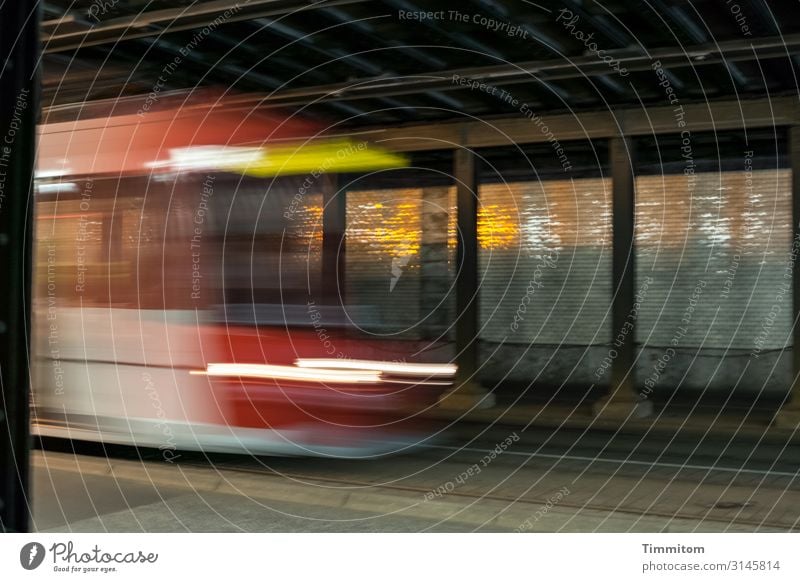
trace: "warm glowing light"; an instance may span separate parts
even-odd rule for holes
[[[380,373],[373,371],[318,369],[307,369],[291,366],[285,366],[261,364],[227,363],[209,363],[205,371],[199,370],[189,372],[194,375],[205,375],[217,377],[231,377],[323,382],[328,383],[381,383]]]
[[[421,231],[420,220],[422,207],[418,189],[394,189],[374,191],[348,193],[349,199],[352,203],[352,210],[348,209],[348,244],[352,244],[355,252],[374,254],[378,263],[387,257],[400,259],[413,257],[419,253],[421,244]],[[384,201],[375,203],[375,197]]]
[[[36,190],[41,193],[66,192],[76,192],[79,190],[78,185],[72,182],[60,182],[56,183],[43,183],[36,184]]]
[[[298,210],[298,215],[304,215],[302,221],[295,221],[299,224],[309,225],[304,228],[297,227],[289,232],[290,235],[297,237],[301,245],[315,249],[321,249],[323,238],[323,229],[322,225],[323,215],[323,206],[319,204],[310,203],[303,208]]]
[[[491,250],[511,249],[519,246],[519,231],[518,218],[513,216],[512,209],[503,205],[495,204],[487,204],[481,206],[478,211],[478,240],[481,248]]]
[[[65,167],[61,169],[50,169],[46,170],[42,169],[37,170],[34,175],[35,179],[44,179],[63,176],[70,175],[71,169]]]
[[[170,159],[165,161],[158,161],[150,163],[150,167],[159,168],[166,167],[176,171],[183,171],[215,169],[233,170],[249,163],[257,161],[261,155],[260,148],[217,146],[194,146],[185,148],[175,148],[169,150]]]
[[[330,359],[318,358],[320,359],[301,358],[294,363],[301,368],[316,368],[378,371],[385,373],[407,376],[442,377],[450,377],[456,374],[457,368],[456,364],[429,364],[394,362],[364,360]]]

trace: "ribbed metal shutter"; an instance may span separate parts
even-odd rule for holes
[[[645,298],[638,312],[637,342],[646,346],[693,347],[746,350],[754,355],[788,346],[791,325],[791,272],[787,270],[791,240],[790,170],[781,169],[746,172],[698,172],[692,192],[684,174],[641,176],[636,179],[636,205],[637,285]]]
[[[610,340],[611,270],[611,184],[609,179],[583,178],[585,179],[533,181],[481,185],[479,214],[481,339],[494,342],[581,345],[608,344]]]
[[[346,231],[346,304],[358,307],[358,311],[351,310],[350,316],[356,325],[369,332],[385,335],[418,336],[416,328],[420,321],[421,262],[423,191],[420,187],[347,192]]]

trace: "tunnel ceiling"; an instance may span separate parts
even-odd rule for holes
[[[518,114],[523,105],[531,111],[571,112],[668,103],[672,95],[680,104],[797,93],[797,54],[800,47],[800,15],[794,3],[759,0],[659,0],[530,2],[524,1],[465,0],[461,2],[406,0],[333,0],[314,2],[255,0],[193,2],[186,0],[48,0],[43,7],[43,104],[47,121],[87,116],[86,101],[106,100],[106,107],[119,107],[128,98],[158,90],[159,99],[168,99],[171,91],[208,87],[241,94],[262,106],[355,126],[371,126],[479,116],[486,117]],[[486,82],[485,87],[467,87],[466,82]]]

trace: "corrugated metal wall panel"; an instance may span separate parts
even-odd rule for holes
[[[346,268],[347,304],[365,308],[364,313],[375,314],[364,321],[353,315],[354,323],[369,332],[387,334],[419,335],[415,328],[420,323],[421,263],[423,188],[402,188],[382,190],[353,191],[347,192]]]
[[[610,343],[611,263],[611,183],[609,179],[585,178],[586,179],[535,181],[481,185],[479,214],[481,339],[517,343],[588,345]]]
[[[791,275],[787,270],[791,240],[791,209],[790,170],[782,169],[747,172],[698,173],[692,191],[684,174],[641,176],[636,179],[636,206],[637,284],[641,290],[646,285],[646,297],[638,313],[637,342],[647,346],[723,348],[763,351],[785,348],[789,343],[791,320]]]

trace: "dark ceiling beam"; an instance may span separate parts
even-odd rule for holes
[[[564,0],[564,5],[566,9],[589,23],[589,25],[610,41],[614,42],[619,47],[623,47],[635,45],[635,38],[630,35],[626,30],[613,22],[607,19],[605,14],[601,13],[592,14],[582,6],[583,2],[579,2],[575,0]]]
[[[371,74],[384,76],[393,74],[379,64],[361,56],[357,53],[352,53],[342,48],[325,49],[315,44],[315,36],[319,31],[310,33],[267,18],[260,18],[252,21],[253,24],[260,26],[262,30],[275,35],[280,36],[307,49],[320,55],[327,60],[324,64],[329,64],[334,61],[338,61],[357,70]],[[398,102],[379,96],[375,96],[378,101],[390,107],[397,108]],[[410,114],[402,109],[398,109],[397,114],[406,119],[411,118]]]
[[[247,83],[247,90],[273,90],[282,85],[282,81],[272,76],[266,75],[254,69],[241,66],[224,59],[214,60],[197,51],[191,51],[182,56],[183,62],[193,67],[197,74],[195,88],[200,87],[205,82],[220,75],[226,79],[228,83]],[[136,40],[143,45],[148,45],[146,50],[160,51],[173,57],[180,54],[181,47],[168,41],[146,38]]]
[[[418,24],[432,31],[440,38],[455,38],[457,42],[457,46],[461,48],[468,48],[491,57],[499,61],[504,60],[500,54],[495,50],[464,34],[453,31],[441,26],[430,19],[426,19]],[[424,11],[408,0],[384,0],[390,5],[399,10],[418,13]]]
[[[228,47],[228,51],[225,56],[226,56],[235,50],[242,51],[251,55],[259,57],[259,64],[264,61],[270,64],[277,64],[287,70],[295,71],[294,75],[301,72],[305,75],[311,78],[323,78],[323,75],[318,71],[308,71],[304,65],[288,58],[276,56],[274,53],[264,57],[264,51],[252,47],[250,43],[238,41],[224,34],[217,32],[214,36],[214,40],[220,42]],[[352,116],[360,116],[364,114],[363,110],[343,103],[329,103],[331,107]]]
[[[519,24],[524,31],[528,34],[555,58],[562,58],[566,51],[565,47],[560,43],[542,33],[539,29],[524,23]],[[485,11],[492,17],[499,20],[508,22],[511,20],[517,21],[516,19],[512,19],[506,7],[495,3],[491,0],[471,0],[474,5]],[[539,99],[547,100],[557,106],[557,101],[567,101],[571,97],[569,93],[565,88],[552,84],[542,82],[543,86],[547,89],[547,92],[538,95]]]
[[[446,63],[428,52],[407,46],[401,42],[386,38],[377,33],[375,29],[369,21],[354,19],[349,13],[337,8],[322,8],[321,12],[338,23],[347,23],[361,35],[376,46],[390,47],[426,66],[436,68],[444,68]],[[465,105],[458,100],[436,92],[426,92],[425,95],[450,107],[461,108]]]
[[[670,17],[677,25],[679,30],[683,30],[695,43],[700,43],[708,41],[708,36],[704,30],[685,12],[684,7],[675,5],[666,7],[664,13]]]
[[[511,22],[519,22],[520,28],[551,52],[563,54],[566,50],[562,44],[543,32],[536,26],[528,22],[520,21],[516,15],[512,15],[506,6],[493,0],[470,0],[473,5],[485,11],[494,18],[502,21]]]
[[[292,58],[278,55],[277,51],[269,52],[265,51],[263,46],[252,46],[256,43],[249,42],[256,31],[244,39],[237,39],[217,30],[213,36],[214,41],[224,45],[227,49],[222,58],[227,59],[234,55],[238,57],[241,54],[256,58],[257,65],[265,64],[278,69],[275,74],[281,75],[283,79],[302,76],[298,73],[310,80],[325,80],[326,76],[318,70],[311,70],[304,64]]]
[[[755,18],[761,26],[762,26],[772,34],[780,34],[780,29],[777,24],[775,13],[767,0],[745,0],[744,3],[749,9],[746,13],[748,18]]]
[[[42,39],[43,53],[53,53],[104,44],[114,44],[131,39],[158,36],[162,35],[165,31],[170,32],[202,28],[236,7],[236,0],[214,0],[203,2],[199,2],[187,7],[148,11],[136,15],[110,19],[99,24],[86,24],[86,29],[57,31],[49,35],[44,34]],[[327,7],[362,3],[368,0],[323,0],[310,3],[296,0],[249,0],[248,4],[240,3],[237,10],[225,18],[225,24],[264,17],[274,17]],[[74,14],[68,15],[74,18],[78,21]]]
[[[65,15],[51,19],[46,20],[41,22],[39,26],[43,29],[57,27],[63,24],[72,23],[76,20],[73,14],[66,14]]]
[[[348,82],[306,87],[277,92],[262,99],[263,106],[288,106],[305,104],[312,100],[334,101],[394,96],[429,91],[448,91],[464,88],[452,81],[455,75],[497,86],[504,86],[517,83],[529,83],[536,79],[545,83],[559,79],[577,78],[610,74],[608,65],[594,56],[580,56],[570,60],[554,59],[519,63],[515,65],[505,65],[436,71],[405,76],[388,77],[384,75],[353,80]],[[665,69],[705,66],[722,63],[727,65],[735,61],[786,57],[800,50],[800,34],[703,44],[687,47],[670,47],[651,50],[648,55],[632,54],[624,49],[612,52],[624,68],[631,72],[652,70],[653,63],[659,60]]]
[[[687,14],[685,7],[676,5],[668,5],[662,0],[649,0],[657,10],[656,12],[663,21],[665,17],[674,24],[674,28],[668,27],[669,31],[677,38],[677,32],[681,31],[695,43],[708,43],[712,33],[707,30],[707,26],[695,7],[695,12],[703,26],[697,23],[691,15]],[[739,67],[729,61],[726,65],[729,75],[736,87],[742,87],[747,85],[749,80]]]
[[[322,8],[321,12],[326,16],[338,23],[343,24],[347,24],[359,34],[376,46],[387,47],[391,47],[406,55],[410,58],[424,64],[429,67],[438,68],[442,68],[446,66],[445,62],[427,52],[407,46],[403,43],[386,37],[379,34],[368,20],[360,19],[355,19],[348,13],[337,8]]]
[[[259,26],[259,32],[263,31],[273,35],[281,37],[320,55],[327,61],[338,60],[362,72],[374,75],[385,74],[384,69],[378,64],[372,62],[368,59],[348,52],[340,48],[326,49],[316,45],[314,37],[317,32],[310,33],[273,20],[264,18],[253,20],[252,24]]]

